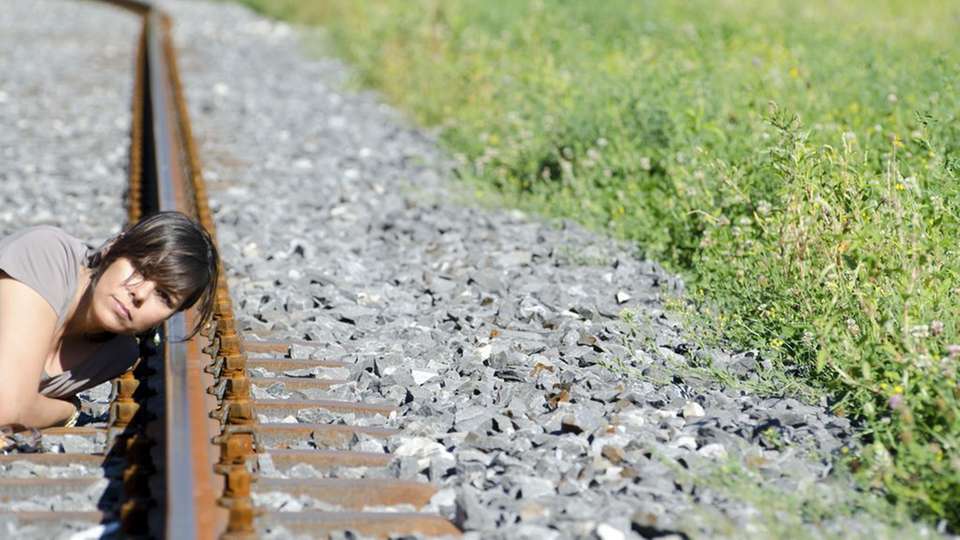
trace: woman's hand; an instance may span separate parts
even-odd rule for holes
[[[75,396],[70,399],[69,403],[74,407],[74,411],[70,417],[62,423],[60,427],[75,427],[80,415],[81,405],[79,398]]]

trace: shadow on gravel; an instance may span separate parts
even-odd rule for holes
[[[163,440],[153,440],[147,434],[148,426],[158,418],[147,407],[148,400],[155,402],[160,392],[147,381],[163,379],[157,374],[158,366],[162,366],[163,358],[157,347],[152,345],[148,339],[142,339],[140,343],[141,359],[132,373],[139,382],[131,397],[139,406],[124,428],[109,428],[102,470],[109,483],[97,504],[97,509],[103,512],[101,538],[136,536],[162,537],[162,512],[158,511],[159,501],[163,501],[162,484],[153,480],[164,471],[158,470],[157,464],[162,462],[161,450],[163,446]],[[113,425],[124,405],[114,398],[111,404],[108,425]],[[115,379],[113,393],[116,397],[120,387],[120,379]],[[150,433],[162,433],[162,429]]]

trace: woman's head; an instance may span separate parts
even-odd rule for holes
[[[197,305],[199,315],[191,337],[209,320],[213,312],[214,296],[219,271],[218,252],[208,233],[198,224],[180,212],[160,212],[144,218],[120,234],[104,248],[91,256],[88,265],[92,269],[91,283],[93,288],[92,309],[107,331],[126,334],[140,333],[159,324],[174,313]]]

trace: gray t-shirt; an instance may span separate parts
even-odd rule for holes
[[[37,292],[48,302],[57,314],[57,330],[63,325],[77,286],[81,269],[84,265],[90,248],[80,240],[53,226],[36,226],[15,233],[0,240],[0,269]],[[45,396],[57,398],[69,397],[118,376],[132,367],[138,357],[139,349],[135,337],[118,335],[106,341],[87,358],[71,369],[52,377],[42,374],[39,390]]]

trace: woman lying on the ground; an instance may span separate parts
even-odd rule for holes
[[[213,309],[213,296],[219,269],[217,251],[205,229],[178,212],[162,212],[148,216],[95,250],[58,228],[50,226],[31,227],[0,240],[0,426],[43,427],[74,424],[79,413],[76,394],[111,379],[132,368],[138,357],[138,334],[146,335],[175,313],[198,304],[199,316],[191,337],[209,320]]]

